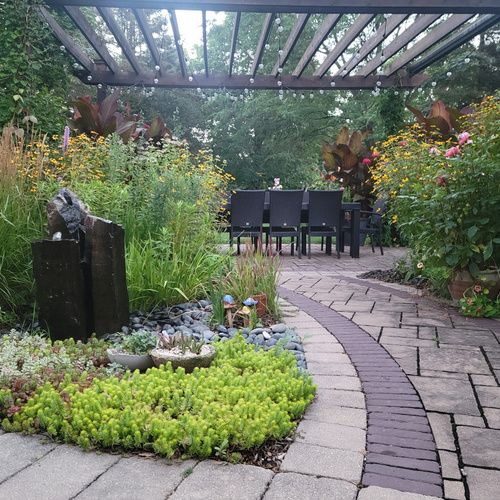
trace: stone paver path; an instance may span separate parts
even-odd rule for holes
[[[285,265],[281,280],[282,296],[304,311],[310,313],[338,339],[354,364],[365,394],[368,415],[367,452],[362,484],[381,486],[407,492],[414,492],[457,500],[486,500],[500,498],[500,322],[493,320],[476,320],[459,316],[455,308],[448,308],[420,296],[417,290],[399,285],[359,279],[355,276],[366,270],[389,268],[402,254],[401,249],[388,249],[384,256],[373,255],[370,248],[361,248],[361,259],[352,259],[343,254],[341,260],[316,253],[312,260],[283,257]]]

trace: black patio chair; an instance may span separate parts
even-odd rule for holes
[[[386,200],[385,197],[378,197],[371,211],[361,211],[361,220],[360,235],[362,236],[367,234],[370,235],[370,241],[373,254],[375,251],[374,241],[376,238],[382,255],[384,254],[382,245],[383,223],[383,218],[385,211]],[[343,225],[342,229],[344,233],[350,231],[350,224],[348,223]]]
[[[336,237],[336,248],[337,258],[340,258],[340,241],[342,228],[341,221],[341,209],[343,190],[334,190],[332,191],[309,191],[309,211],[308,226],[302,228],[302,253],[305,254],[306,240],[306,236],[308,241],[308,258],[311,259],[311,238],[314,236],[320,236],[323,243],[323,238],[327,238],[327,253],[331,255],[331,238]]]
[[[237,237],[237,253],[240,254],[240,237],[251,237],[255,246],[261,244],[263,233],[264,204],[265,190],[236,190],[231,197],[231,212],[230,216],[231,222],[229,234],[229,242],[231,249],[233,245],[233,238]]]
[[[301,259],[300,243],[301,233],[301,213],[304,190],[270,190],[270,210],[269,215],[270,219],[269,232],[269,237],[271,241],[274,236],[276,239],[277,251],[282,251],[282,237],[291,237],[291,254],[293,257],[294,251],[294,238],[296,238],[297,246],[297,251]]]

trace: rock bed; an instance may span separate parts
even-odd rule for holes
[[[172,336],[181,332],[198,340],[204,339],[206,343],[231,340],[240,328],[230,328],[220,325],[214,330],[207,325],[212,314],[210,301],[201,300],[201,302],[185,303],[170,307],[156,307],[150,312],[132,311],[130,318],[130,326],[122,329],[124,333],[128,333],[139,330],[162,331]],[[297,361],[297,366],[305,370],[307,366],[304,351],[300,340],[295,331],[289,329],[285,324],[281,323],[271,327],[247,328],[240,329],[246,343],[262,347],[266,351],[275,347],[281,341],[283,348],[293,353]],[[117,340],[114,335],[106,336],[111,340]]]

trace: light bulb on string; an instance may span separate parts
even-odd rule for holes
[[[61,51],[65,51],[66,49],[67,48],[63,45],[62,45],[59,47]]]
[[[397,95],[395,96],[399,95],[399,92],[398,91],[394,91],[394,95]]]
[[[281,20],[278,16],[275,20],[276,24],[280,25],[281,24]]]
[[[281,68],[278,68],[278,72],[281,73],[283,72],[283,68],[279,67]]]
[[[279,33],[283,32],[284,29],[283,26],[280,25],[278,28],[278,32],[281,32]]]
[[[259,65],[259,69],[263,69],[264,66],[263,63],[260,63]]]
[[[270,45],[268,44],[269,43],[265,44],[265,49],[268,50],[270,49]]]
[[[301,94],[301,99],[304,99],[305,97],[305,95],[303,94]]]
[[[449,77],[453,76],[452,75],[452,72],[448,71],[446,75]]]
[[[156,65],[155,68],[156,71],[159,71],[160,70],[160,66],[158,65]]]
[[[101,89],[102,88],[102,84],[100,83],[97,85],[98,89]]]
[[[75,62],[73,65],[73,66],[76,70],[79,66],[79,64]]]
[[[466,63],[469,63],[470,61],[470,57],[469,59],[468,57],[464,59],[465,64]]]
[[[386,59],[384,55],[382,54],[381,53],[380,60],[382,62],[384,62]]]
[[[314,94],[312,93],[311,92],[309,96],[311,100],[312,99],[314,98]]]
[[[344,69],[341,74],[342,74],[343,78],[344,77],[347,75],[347,71],[348,70]]]
[[[355,55],[355,59],[359,60],[361,56],[361,55],[358,51]]]
[[[297,95],[294,91],[292,94],[292,97],[296,98],[297,96]]]
[[[284,96],[281,94],[279,94],[279,99],[282,100],[283,100]]]
[[[320,89],[319,92],[322,96],[324,94],[324,90],[322,89]]]
[[[252,84],[253,84],[255,80],[253,79],[255,78],[250,78],[249,82]]]
[[[279,48],[278,53],[281,57],[283,55],[283,51],[284,50],[280,49]]]
[[[91,81],[92,80],[92,76],[90,75],[88,75],[87,78],[88,81]]]
[[[189,76],[188,79],[191,83],[193,81],[193,77],[191,76]]]
[[[158,78],[155,78],[153,81],[155,85],[158,84],[159,81]]]
[[[282,85],[282,81],[280,80],[278,80],[277,85],[281,87]]]
[[[198,94],[199,93],[201,92],[201,88],[199,86],[197,89]]]
[[[382,81],[377,81],[376,84],[377,87],[380,87],[382,83],[380,82]]]
[[[336,83],[333,81],[330,83],[331,87],[335,87]]]
[[[419,91],[420,93],[423,92],[423,88],[419,87],[418,89],[418,93]]]
[[[244,91],[247,95],[249,93],[249,89],[247,88],[245,88]]]
[[[434,80],[431,84],[434,88],[437,84]]]

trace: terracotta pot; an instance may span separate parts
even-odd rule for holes
[[[258,316],[262,316],[266,314],[267,308],[267,295],[265,294],[259,294],[257,295],[253,295],[253,299],[257,301],[257,304],[255,305],[256,311]]]
[[[469,272],[469,271],[464,269],[456,272],[448,280],[447,284],[448,290],[451,296],[455,300],[460,300],[463,296],[465,291],[475,285],[475,281]]]
[[[143,371],[154,366],[154,362],[149,354],[145,355],[126,354],[115,349],[107,349],[107,355],[111,362],[117,363],[122,365],[133,371],[137,369]]]
[[[195,367],[204,368],[208,367],[214,359],[216,353],[215,346],[207,344],[202,347],[202,352],[199,354],[193,354],[190,350],[183,354],[174,349],[172,350],[157,348],[151,352],[151,356],[156,366],[158,367],[163,364],[171,363],[174,370],[179,367],[183,367],[186,373],[191,373]]]

